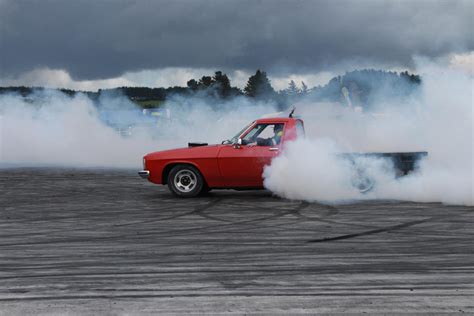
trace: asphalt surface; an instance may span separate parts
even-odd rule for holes
[[[140,179],[134,171],[90,170],[7,169],[0,172],[0,314],[60,314],[185,313],[305,313],[406,313],[411,312],[474,313],[474,207],[387,201],[373,201],[333,206],[280,199],[264,191],[216,191],[203,198],[178,199],[171,196],[166,187],[157,186]]]

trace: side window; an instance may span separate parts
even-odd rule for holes
[[[242,142],[245,146],[250,144],[258,146],[274,146],[279,144],[283,135],[284,124],[279,123],[275,124],[258,124],[243,137]]]
[[[242,139],[242,143],[245,144],[249,144],[255,141],[256,138],[261,132],[265,127],[266,126],[262,124],[258,124],[247,133]]]
[[[274,125],[267,125],[258,136],[260,138],[272,138],[274,135],[273,129]]]

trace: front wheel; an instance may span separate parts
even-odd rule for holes
[[[182,197],[194,197],[200,194],[205,186],[204,180],[201,174],[198,169],[192,166],[188,165],[177,165],[171,169],[167,180],[168,186],[170,190],[175,196]]]

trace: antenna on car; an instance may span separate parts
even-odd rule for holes
[[[290,113],[289,114],[289,118],[293,118],[293,114],[294,114],[296,108],[295,107],[294,105]]]

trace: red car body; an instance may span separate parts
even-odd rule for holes
[[[246,128],[238,138],[244,138],[257,124],[283,124],[283,132],[279,144],[271,146],[254,146],[233,143],[199,146],[154,152],[144,156],[144,169],[141,174],[151,182],[157,184],[167,184],[169,172],[177,165],[190,165],[195,167],[201,174],[204,179],[206,187],[210,189],[217,188],[263,188],[263,180],[262,176],[265,165],[269,165],[274,157],[278,155],[287,142],[296,139],[298,131],[303,130],[303,121],[296,118],[266,118],[255,121]]]

